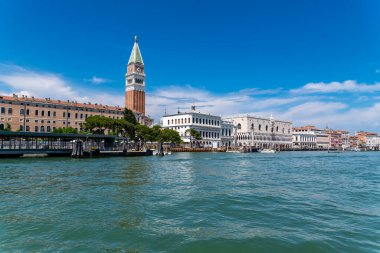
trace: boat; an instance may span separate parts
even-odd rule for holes
[[[227,153],[240,153],[240,151],[238,150],[226,150]]]
[[[261,153],[263,153],[270,154],[278,152],[277,151],[273,149],[263,149],[258,151]]]

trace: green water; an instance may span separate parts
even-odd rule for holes
[[[285,152],[277,154],[194,153],[178,153],[164,157],[108,158],[78,160],[66,158],[42,158],[6,159],[0,160],[0,252],[380,252],[380,152],[365,152],[330,154],[323,152]]]

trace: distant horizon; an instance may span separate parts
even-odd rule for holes
[[[217,4],[205,1],[194,1],[190,3],[143,1],[117,1],[106,3],[101,1],[83,2],[67,1],[60,3],[41,1],[34,3],[22,0],[13,2],[5,1],[0,3],[0,94],[9,95],[14,94],[74,101],[124,106],[125,74],[135,35],[139,35],[139,44],[145,64],[147,96],[146,114],[152,116],[157,124],[165,112],[172,113],[178,110],[190,110],[191,105],[195,105],[200,112],[226,116],[240,114],[249,114],[267,118],[272,114],[277,119],[293,121],[293,126],[313,125],[320,128],[328,127],[341,130],[380,132],[380,41],[380,17],[377,12],[380,7],[379,1],[319,1],[315,3],[296,1],[291,4],[280,1],[245,1],[239,0],[232,5],[226,1],[221,1]]]

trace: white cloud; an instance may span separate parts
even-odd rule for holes
[[[123,105],[123,96],[113,96],[109,94],[100,92],[96,92],[92,90],[73,89],[71,83],[65,80],[62,75],[50,73],[34,71],[29,70],[16,65],[0,64],[0,88],[4,91],[2,94],[7,95],[14,94],[32,96],[43,98],[47,98],[48,97],[54,99],[69,100],[81,102],[87,102],[89,101],[101,103],[106,103],[110,105]]]
[[[328,125],[334,128],[353,130],[361,130],[380,131],[380,109],[379,96],[370,93],[349,102],[344,103],[340,96],[334,96],[333,93],[342,91],[356,93],[380,91],[380,83],[370,84],[359,84],[355,81],[346,81],[344,82],[318,83],[309,83],[299,89],[290,91],[281,89],[270,90],[247,89],[225,94],[218,94],[207,90],[195,88],[190,85],[174,85],[160,88],[147,93],[147,113],[154,118],[157,122],[165,112],[170,113],[176,113],[178,106],[181,111],[189,111],[192,105],[196,105],[197,111],[219,115],[250,114],[258,116],[267,117],[272,113],[276,119],[292,120],[294,125],[315,125],[321,127]],[[66,80],[62,75],[29,70],[15,65],[0,64],[0,94],[6,95],[17,94],[44,98],[49,97],[53,99],[70,100],[124,106],[124,93],[122,88],[122,94],[111,94],[98,89],[86,88],[86,85],[75,84]],[[360,105],[366,101],[366,106]],[[317,96],[313,93],[321,93]]]
[[[348,81],[340,82],[334,82],[326,83],[322,82],[316,83],[309,83],[298,89],[291,90],[292,93],[304,94],[319,93],[325,93],[348,92],[376,92],[380,91],[380,83],[377,82],[373,84],[359,84],[354,80],[346,80]]]
[[[101,78],[99,77],[94,76],[90,79],[85,79],[86,82],[90,82],[94,84],[100,84],[105,83],[112,82],[112,80],[104,78]]]

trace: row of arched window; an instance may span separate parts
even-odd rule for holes
[[[279,126],[274,127],[276,128],[271,127],[270,130],[270,132],[279,132]],[[255,125],[253,124],[251,124],[250,129],[251,131],[255,131],[256,129],[255,130]],[[261,124],[259,124],[258,127],[258,131],[263,131],[263,128]],[[265,131],[268,132],[269,130],[269,126],[267,125],[265,125]],[[237,126],[237,129],[241,130],[241,125],[240,122]],[[285,131],[285,128],[282,128],[282,132],[284,135]],[[290,129],[288,129],[288,134],[290,134]]]

